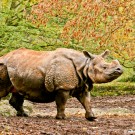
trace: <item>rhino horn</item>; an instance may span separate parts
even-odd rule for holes
[[[84,50],[83,53],[85,56],[91,59],[94,59],[95,57],[96,56],[92,54],[87,51]]]
[[[106,50],[100,55],[104,58],[106,58],[110,53],[110,51],[108,50]]]

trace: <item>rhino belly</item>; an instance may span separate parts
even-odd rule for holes
[[[56,93],[54,92],[49,92],[43,89],[41,91],[41,89],[38,91],[34,91],[33,93],[33,91],[25,93],[21,93],[24,95],[25,99],[26,99],[33,102],[40,103],[49,103],[55,101],[55,97]]]

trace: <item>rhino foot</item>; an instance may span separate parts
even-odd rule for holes
[[[66,118],[65,114],[57,114],[56,117],[56,119],[65,119]]]
[[[28,114],[24,112],[17,112],[17,116],[28,117]]]
[[[97,117],[95,117],[93,112],[92,111],[90,112],[86,112],[85,117],[87,120],[91,121],[95,121]]]
[[[88,117],[90,118],[85,118],[90,121],[94,121],[98,118],[96,117]]]

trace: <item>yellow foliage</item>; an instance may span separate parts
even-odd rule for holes
[[[12,2],[12,0],[1,0],[0,5],[1,5],[1,9],[6,9],[7,7],[9,10]]]
[[[120,13],[123,13],[124,7],[119,7],[119,9],[118,9]]]
[[[112,34],[111,41],[113,45],[114,51],[115,52],[120,55],[124,58],[126,59],[128,58],[129,60],[133,60],[135,56],[135,34],[134,36],[135,32],[135,29],[133,29],[134,25],[133,21],[131,20],[129,20],[125,25],[125,26],[119,29]]]

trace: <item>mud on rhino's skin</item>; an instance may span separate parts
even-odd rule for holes
[[[0,97],[4,97],[11,92],[12,96],[9,102],[16,110],[18,116],[27,116],[23,109],[23,103],[25,99],[35,102],[43,103],[47,103],[55,101],[57,106],[57,113],[56,118],[60,119],[64,119],[65,117],[64,111],[66,102],[69,96],[76,97],[84,107],[86,112],[85,115],[86,119],[91,120],[95,119],[94,115],[91,109],[90,99],[90,95],[89,91],[93,88],[93,83],[106,83],[111,81],[115,79],[121,75],[123,71],[121,66],[117,60],[115,60],[110,63],[105,62],[104,58],[109,54],[108,50],[99,55],[94,55],[86,51],[81,52],[71,49],[60,48],[54,51],[35,51],[23,48],[19,49],[11,52],[1,57],[0,58]]]

